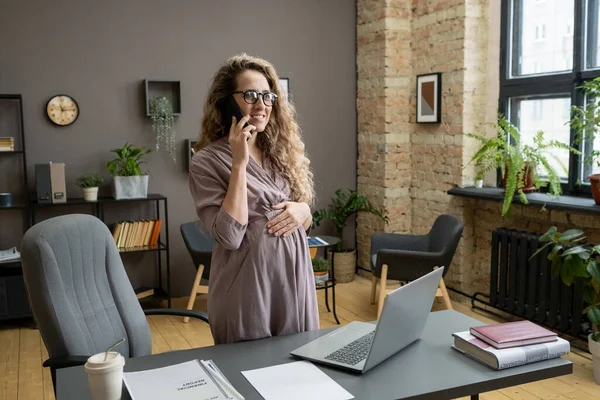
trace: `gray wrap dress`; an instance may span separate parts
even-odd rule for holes
[[[208,300],[208,309],[211,331],[216,344],[255,339],[319,329],[319,319],[315,286],[306,234],[302,226],[287,237],[277,236],[268,232],[265,224],[284,210],[273,210],[272,206],[290,199],[290,187],[279,172],[265,161],[262,167],[250,157],[247,168],[248,223],[243,225],[229,215],[221,206],[226,194],[232,166],[232,155],[227,136],[214,141],[193,156],[190,164],[189,185],[200,223],[215,240],[212,256]]]

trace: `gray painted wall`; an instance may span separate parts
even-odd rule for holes
[[[203,105],[210,79],[221,63],[229,56],[241,52],[263,57],[274,63],[280,75],[290,77],[292,94],[315,175],[319,207],[325,206],[336,188],[356,188],[356,117],[355,2],[350,0],[214,0],[59,1],[1,0],[0,5],[0,93],[18,93],[23,94],[29,181],[33,191],[34,163],[66,162],[68,197],[82,197],[74,182],[79,173],[98,172],[108,179],[105,163],[111,156],[109,150],[128,142],[153,148],[155,144],[149,121],[145,118],[141,84],[143,79],[181,80],[182,86],[182,114],[177,120],[178,159],[175,165],[165,152],[152,152],[147,167],[151,175],[149,190],[169,197],[172,279],[173,295],[188,294],[195,271],[180,236],[178,225],[196,218],[188,188],[183,147],[185,139],[196,139],[199,134]],[[68,93],[78,101],[81,111],[79,119],[70,127],[56,127],[47,120],[44,112],[47,99],[58,93]],[[152,256],[125,255],[127,268],[134,285],[151,283],[154,272]],[[107,219],[145,217],[144,209],[138,206],[107,209]],[[15,229],[20,220],[0,213],[5,222],[0,241],[0,249],[12,244],[5,231]],[[1,163],[0,188],[8,185],[8,167]],[[348,226],[347,244],[354,244],[354,226]],[[69,212],[87,212],[88,208],[80,207]],[[101,194],[110,194],[107,186],[101,189]]]

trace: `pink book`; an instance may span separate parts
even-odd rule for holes
[[[551,331],[533,323],[528,320],[509,322],[470,328],[470,334],[497,348],[503,348],[523,346],[555,341],[557,340],[557,334]]]

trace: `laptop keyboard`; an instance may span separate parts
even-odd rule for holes
[[[376,331],[374,331],[361,337],[345,346],[326,356],[324,359],[350,365],[355,365],[364,360],[365,360],[368,354]]]

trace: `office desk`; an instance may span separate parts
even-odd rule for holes
[[[470,326],[484,325],[476,320],[451,310],[430,313],[422,338],[362,376],[327,367],[318,366],[328,375],[358,399],[378,400],[395,399],[449,399],[472,395],[475,400],[480,393],[572,373],[572,362],[559,358],[499,371],[495,371],[473,360],[451,348],[453,332],[467,330]],[[195,359],[213,359],[221,370],[239,392],[248,400],[253,400],[262,398],[239,371],[296,361],[288,352],[330,331],[322,330],[260,340],[165,353],[126,360],[125,371],[134,371],[160,367]],[[90,399],[87,377],[83,367],[73,367],[57,371],[57,400]],[[124,399],[130,398],[124,388]]]

